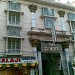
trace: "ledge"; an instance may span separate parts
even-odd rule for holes
[[[4,38],[13,38],[24,39],[24,37],[16,36],[4,36]]]
[[[24,12],[16,10],[8,9],[3,10],[6,12],[9,11],[20,13],[21,13],[23,16]]]
[[[40,35],[51,36],[51,33],[43,32],[45,31],[42,32],[30,31],[26,34],[31,35]],[[69,34],[63,33],[60,31],[59,30],[60,33],[55,32],[58,34],[55,34],[59,37],[68,37],[68,38],[72,36]]]
[[[22,26],[20,25],[16,25],[8,24],[5,26],[10,27],[15,27],[22,28]]]
[[[54,16],[45,15],[41,15],[40,18],[49,17],[49,18],[53,18],[55,20],[58,18]]]
[[[52,34],[50,33],[42,32],[30,31],[26,34],[31,35],[47,35],[47,36]]]

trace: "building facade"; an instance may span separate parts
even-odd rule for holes
[[[39,0],[41,1],[33,0],[1,0],[0,3],[0,42],[0,75],[75,75],[74,70],[74,59],[75,37],[75,28],[74,24],[75,20],[75,9],[73,6],[56,2],[53,0],[52,1],[48,0]]]

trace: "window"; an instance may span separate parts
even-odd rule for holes
[[[15,3],[11,1],[9,1],[8,4],[8,8],[14,10],[20,10],[20,3]]]
[[[45,22],[44,20],[45,24],[45,28],[50,28],[50,30],[53,26],[54,28],[54,19],[53,18],[45,17]]]
[[[8,53],[20,53],[21,45],[21,40],[19,39],[8,39]]]
[[[54,18],[51,18],[54,17],[54,9],[51,9],[51,8],[42,8],[42,14],[44,16],[44,24],[45,24],[45,28],[49,28],[50,29],[54,27]],[[52,16],[52,17],[51,16]]]
[[[73,14],[69,13],[68,15],[68,19],[71,20],[75,21],[75,14]]]
[[[11,36],[20,36],[20,28],[18,27],[8,27],[8,35]]]
[[[48,8],[42,8],[42,15],[54,16],[54,9]]]
[[[13,12],[9,12],[9,24],[20,25],[20,13]]]
[[[72,28],[72,32],[75,32],[75,22],[71,22]]]

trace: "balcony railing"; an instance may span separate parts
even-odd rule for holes
[[[5,53],[8,55],[21,55],[21,53],[20,49],[7,49],[9,50]]]

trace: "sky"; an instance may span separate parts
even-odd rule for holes
[[[63,3],[69,2],[68,1],[72,3],[74,1],[75,1],[75,0],[61,0],[59,1]],[[57,1],[59,0],[55,0]]]

